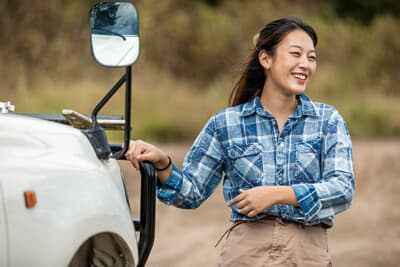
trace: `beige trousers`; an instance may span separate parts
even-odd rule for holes
[[[320,225],[316,226],[303,226],[299,224],[291,222],[284,222],[278,218],[274,220],[261,220],[243,223],[233,226],[227,235],[221,251],[220,262],[219,267],[238,267],[249,266],[253,267],[270,266],[302,266],[311,267],[332,266],[328,248],[327,233],[325,228]]]

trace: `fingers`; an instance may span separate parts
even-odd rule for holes
[[[249,217],[253,217],[260,213],[262,211],[258,211],[256,207],[251,199],[250,195],[250,191],[241,189],[239,190],[240,194],[227,203],[228,207],[230,207],[236,204],[236,206],[240,211],[243,214],[248,216]]]
[[[240,210],[241,213],[248,216],[249,217],[253,217],[260,213],[260,211],[259,211],[250,204],[247,204],[245,207]]]
[[[257,212],[254,210],[250,211],[247,215],[248,217],[252,217],[256,216],[259,212]]]
[[[131,140],[129,146],[129,147],[126,153],[125,154],[125,158],[126,156],[127,160],[131,161],[132,165],[137,169],[137,167],[136,160],[135,160],[137,155],[135,155],[137,150],[137,144],[136,142]]]
[[[246,197],[242,194],[240,194],[227,203],[227,206],[230,207],[236,203],[244,199]]]
[[[139,162],[142,161],[149,161],[154,164],[156,164],[165,158],[168,160],[168,158],[167,154],[155,146],[152,145],[141,140],[138,140],[134,141],[130,141],[129,147],[125,155],[126,158],[131,161],[132,164],[138,171],[140,167]]]
[[[246,199],[245,199],[241,200],[241,201],[237,203],[236,207],[239,209],[241,209],[248,205],[249,203],[250,202]]]
[[[239,211],[243,214],[247,214],[254,209],[250,206],[252,205],[247,205]]]
[[[240,194],[226,204],[228,205],[226,206],[230,207],[236,203],[241,201],[246,198],[246,193],[245,195],[246,190],[240,189],[239,190]]]
[[[132,165],[138,170],[139,170],[139,162],[145,153],[149,151],[149,147],[150,145],[140,140],[136,140],[138,141],[130,141],[129,147],[125,155],[126,158],[131,161]]]
[[[136,157],[138,160],[139,161],[148,161],[153,162],[155,157],[155,153],[154,153],[150,151],[145,151],[145,152],[141,154]]]

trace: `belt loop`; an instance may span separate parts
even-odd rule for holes
[[[287,223],[285,223],[281,217],[276,217],[275,219],[279,224],[283,225],[287,225]]]

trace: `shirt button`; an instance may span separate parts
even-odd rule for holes
[[[272,124],[275,125],[276,125],[276,121],[272,121]]]

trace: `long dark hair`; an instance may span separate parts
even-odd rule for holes
[[[283,18],[281,19],[275,20],[267,24],[260,32],[254,49],[249,56],[249,58],[245,69],[240,78],[232,90],[229,100],[230,105],[233,106],[241,104],[249,101],[261,94],[263,88],[265,83],[266,77],[264,70],[259,61],[258,57],[259,51],[264,50],[269,56],[274,56],[276,47],[284,38],[290,32],[297,29],[301,29],[309,35],[316,47],[318,38],[313,28],[304,21],[298,18]]]

